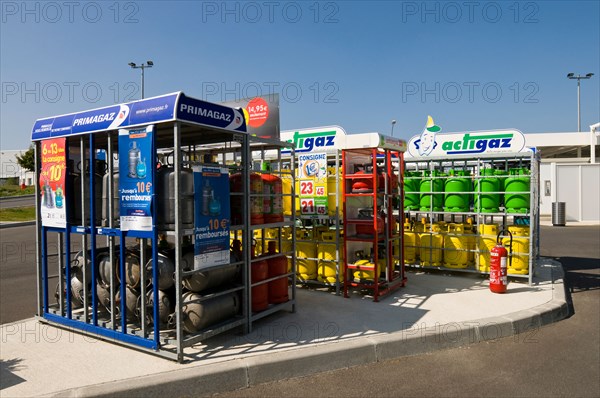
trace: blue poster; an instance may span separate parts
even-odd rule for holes
[[[200,269],[217,265],[230,264],[229,242],[230,238],[230,197],[229,174],[228,169],[217,165],[211,166],[204,165],[193,167],[194,175],[195,217],[195,252],[194,269]]]
[[[119,129],[119,182],[120,214],[120,228],[124,231],[152,231],[153,223],[151,207],[154,188],[153,173],[154,162],[153,145],[153,138],[154,124],[143,128],[133,129]]]

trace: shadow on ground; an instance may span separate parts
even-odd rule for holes
[[[26,380],[18,376],[12,372],[24,368],[20,364],[22,360],[18,358],[7,360],[0,359],[0,390],[22,383],[26,381]]]

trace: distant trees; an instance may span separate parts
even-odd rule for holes
[[[22,168],[32,172],[36,171],[35,170],[35,165],[34,148],[33,144],[32,144],[29,149],[20,156],[16,154],[17,162]]]

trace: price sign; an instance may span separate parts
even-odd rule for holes
[[[248,118],[248,125],[252,127],[257,128],[263,125],[267,121],[269,114],[269,108],[267,102],[262,98],[258,97],[253,99],[249,102],[247,106]]]
[[[300,196],[313,196],[315,191],[314,186],[314,182],[311,180],[304,180],[300,182]]]
[[[39,180],[41,196],[40,197],[41,204],[40,209],[42,225],[62,228],[66,228],[66,194],[65,190],[66,160],[66,138],[55,138],[41,141],[41,164]]]
[[[315,203],[313,198],[309,198],[305,199],[301,199],[300,203],[301,207],[301,214],[304,215],[310,215],[315,214]]]

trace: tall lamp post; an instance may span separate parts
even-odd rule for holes
[[[394,125],[396,124],[396,120],[395,119],[391,121],[391,135],[393,138]]]
[[[144,69],[146,68],[150,68],[154,65],[152,61],[148,61],[145,63],[143,63],[139,65],[134,64],[136,63],[131,62],[128,64],[131,68],[136,69],[141,69],[141,99],[145,98],[144,97]]]
[[[577,80],[577,84],[578,106],[578,132],[581,132],[581,126],[580,107],[580,80],[583,79],[589,79],[595,74],[591,73],[588,73],[584,76],[579,75],[575,76],[574,73],[568,73],[567,76],[568,79],[575,79]]]

